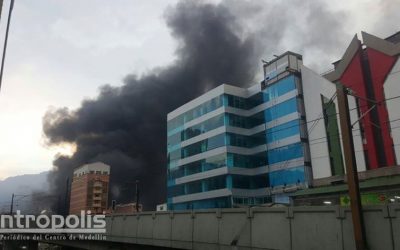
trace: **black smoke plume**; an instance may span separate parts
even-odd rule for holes
[[[65,192],[66,177],[70,177],[73,169],[85,163],[101,161],[111,166],[111,198],[121,202],[134,201],[134,181],[139,180],[141,199],[146,209],[153,209],[157,203],[166,202],[166,121],[167,113],[208,90],[225,82],[234,83],[248,83],[254,76],[256,53],[254,41],[250,38],[241,39],[237,31],[241,29],[227,8],[221,5],[202,4],[192,1],[179,3],[175,8],[167,11],[166,16],[167,25],[171,28],[173,36],[178,40],[179,45],[176,51],[177,59],[173,64],[165,68],[157,69],[143,76],[129,75],[125,78],[122,87],[103,86],[98,97],[93,100],[85,100],[79,109],[71,111],[65,108],[47,112],[43,120],[43,129],[49,144],[68,143],[75,143],[78,151],[71,157],[58,157],[54,162],[54,168],[49,179],[55,192],[62,196]]]
[[[101,161],[111,166],[111,178],[110,199],[115,199],[119,202],[134,201],[134,181],[139,180],[141,199],[146,209],[154,209],[156,204],[166,201],[166,123],[167,113],[209,90],[223,83],[238,85],[248,85],[262,79],[256,77],[261,71],[260,59],[264,56],[271,56],[275,53],[279,54],[288,48],[282,48],[281,45],[289,25],[297,25],[289,18],[290,14],[282,4],[272,4],[246,1],[246,5],[239,1],[226,1],[219,4],[211,4],[193,0],[180,2],[166,11],[165,20],[173,36],[178,42],[175,61],[171,65],[156,69],[142,76],[128,75],[121,87],[103,86],[97,98],[83,101],[81,107],[76,110],[61,109],[48,111],[43,118],[43,129],[48,145],[54,145],[71,142],[77,146],[77,151],[71,157],[59,156],[54,160],[54,168],[49,177],[54,194],[59,197],[64,197],[67,179],[75,168],[86,163]],[[321,10],[316,8],[315,16]],[[302,41],[296,41],[297,48]],[[318,26],[318,22],[314,22],[312,26]],[[295,1],[300,6],[301,1]],[[315,3],[317,7],[324,6]]]

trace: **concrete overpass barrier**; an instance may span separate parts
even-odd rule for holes
[[[131,244],[146,245],[176,248],[181,249],[276,249],[291,250],[334,249],[349,250],[354,248],[351,213],[349,208],[336,206],[328,206],[324,207],[290,207],[274,208],[226,209],[188,211],[170,212],[146,212],[135,215],[113,215],[106,218],[107,226],[107,241]],[[400,250],[400,206],[395,204],[389,205],[364,207],[363,212],[365,220],[366,231],[369,249],[384,250]]]

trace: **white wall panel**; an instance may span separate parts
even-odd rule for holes
[[[332,83],[306,67],[302,65],[302,71],[303,91],[307,122],[320,118],[322,113],[322,109],[321,94],[327,98],[331,98],[336,93],[336,85]],[[310,150],[311,151],[313,175],[314,179],[328,177],[332,175],[329,157],[327,140],[326,139],[326,130],[324,121],[322,118],[309,134]],[[350,112],[350,118],[353,125],[354,122],[353,134],[353,138],[356,155],[356,160],[358,171],[365,171],[366,169],[365,159],[363,149],[362,138],[360,134],[360,128],[359,123],[355,123],[358,119],[358,113],[356,109],[356,105],[355,98],[349,95],[348,99]],[[342,153],[342,159],[344,164],[345,164],[343,152],[343,147],[341,135],[340,120],[339,114],[337,118],[339,129],[339,135]],[[334,98],[334,102],[336,107],[336,112],[339,112],[337,98]],[[314,122],[310,122],[306,126],[310,129]]]
[[[326,130],[324,122],[321,118],[323,113],[321,98],[321,94],[329,99],[336,93],[336,86],[311,70],[304,66],[301,67],[302,76],[303,92],[307,126],[309,133],[309,138],[312,167],[313,177],[314,179],[328,177],[332,175],[331,171],[328,146],[326,138]],[[317,119],[321,120],[312,122]]]
[[[366,171],[366,167],[365,158],[363,147],[363,142],[360,129],[360,123],[355,121],[359,120],[358,112],[356,108],[356,102],[355,97],[351,96],[348,96],[348,100],[350,112],[350,119],[352,124],[354,124],[352,134],[353,132],[353,139],[356,158],[357,168],[358,172],[365,171]],[[343,151],[343,146],[342,148],[342,153]]]
[[[389,100],[386,103],[389,115],[390,126],[391,130],[391,135],[393,139],[396,158],[398,166],[400,163],[400,97],[395,99]],[[386,80],[384,84],[384,88],[385,98],[388,99],[400,96],[400,58],[399,58],[392,69]]]

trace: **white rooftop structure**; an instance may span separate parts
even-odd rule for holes
[[[110,175],[110,166],[101,162],[96,162],[94,163],[86,164],[74,170],[74,176],[78,176],[91,173],[102,174]]]

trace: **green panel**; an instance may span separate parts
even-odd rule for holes
[[[361,194],[361,201],[362,205],[380,205],[385,204],[388,202],[388,198],[386,194],[382,193],[379,194],[375,193],[368,193],[364,194]],[[340,205],[343,206],[350,206],[350,199],[348,195],[342,195],[340,198]]]
[[[330,163],[331,165],[332,175],[344,175],[344,167],[342,157],[342,153],[339,134],[339,130],[337,118],[336,111],[335,103],[331,101],[325,97],[321,95],[323,105],[325,125],[327,137],[327,141],[329,150]]]

